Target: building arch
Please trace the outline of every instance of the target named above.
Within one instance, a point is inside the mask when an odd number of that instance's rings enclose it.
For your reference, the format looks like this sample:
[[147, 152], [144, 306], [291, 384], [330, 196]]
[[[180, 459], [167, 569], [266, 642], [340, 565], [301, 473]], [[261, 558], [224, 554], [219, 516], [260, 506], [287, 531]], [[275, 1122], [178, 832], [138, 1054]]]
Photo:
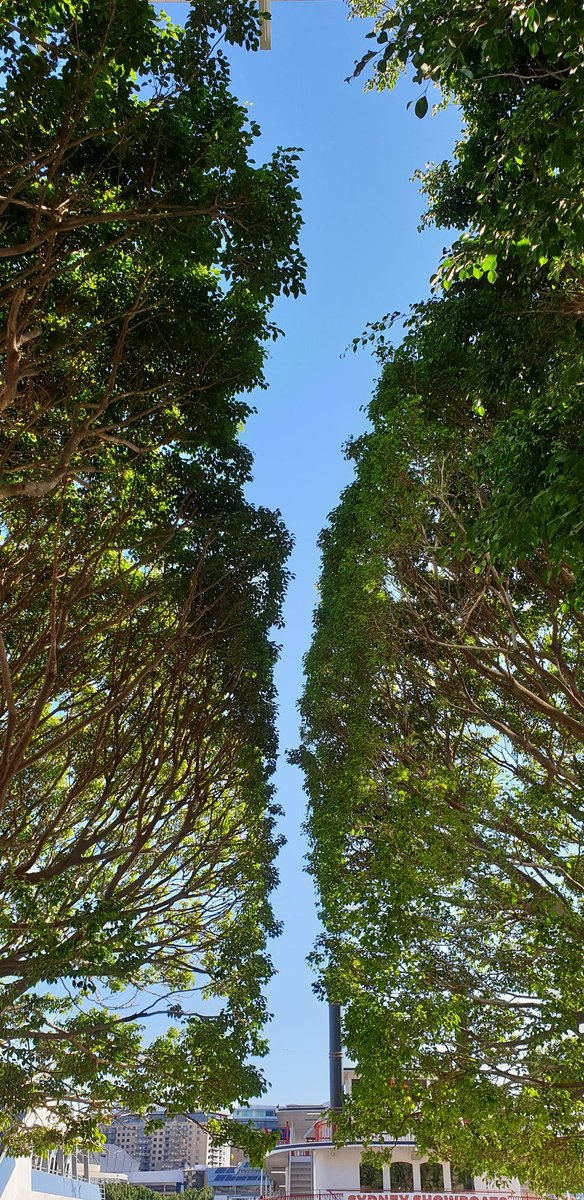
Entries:
[[465, 1191], [470, 1192], [474, 1191], [474, 1178], [470, 1172], [459, 1168], [452, 1163], [450, 1167], [451, 1175], [451, 1187], [453, 1191]]
[[359, 1184], [361, 1192], [372, 1192], [376, 1193], [384, 1191], [383, 1170], [383, 1166], [380, 1162], [378, 1165], [370, 1162], [361, 1160], [359, 1168]]
[[390, 1167], [390, 1185], [391, 1191], [406, 1193], [407, 1192], [414, 1192], [414, 1183], [413, 1166], [410, 1160], [392, 1160]]
[[444, 1173], [442, 1163], [427, 1161], [420, 1164], [421, 1191], [430, 1192], [444, 1192]]

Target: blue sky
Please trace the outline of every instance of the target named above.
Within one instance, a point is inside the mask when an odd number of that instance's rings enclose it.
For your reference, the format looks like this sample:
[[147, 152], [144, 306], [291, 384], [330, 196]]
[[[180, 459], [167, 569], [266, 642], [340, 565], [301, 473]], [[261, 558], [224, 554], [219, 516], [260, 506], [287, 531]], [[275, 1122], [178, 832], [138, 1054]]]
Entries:
[[[258, 411], [244, 434], [256, 457], [251, 498], [280, 511], [296, 542], [290, 565], [294, 575], [287, 597], [280, 664], [277, 673], [281, 759], [276, 781], [287, 843], [280, 860], [281, 885], [275, 897], [276, 914], [286, 922], [283, 936], [272, 947], [278, 973], [269, 990], [271, 1052], [263, 1067], [270, 1084], [267, 1100], [279, 1103], [321, 1102], [328, 1099], [328, 1018], [325, 1006], [316, 1000], [306, 959], [318, 931], [312, 882], [302, 871], [306, 845], [300, 831], [306, 804], [300, 772], [286, 763], [284, 751], [298, 744], [297, 700], [302, 688], [302, 658], [309, 644], [319, 570], [317, 538], [351, 473], [341, 451], [345, 440], [365, 427], [361, 407], [369, 402], [378, 366], [368, 352], [342, 354], [367, 323], [424, 297], [446, 238], [441, 231], [416, 231], [424, 204], [411, 177], [416, 168], [449, 156], [459, 128], [455, 111], [419, 120], [405, 104], [418, 93], [406, 80], [390, 93], [365, 92], [360, 82], [344, 82], [367, 47], [367, 22], [349, 19], [345, 0], [272, 0], [272, 51], [232, 54], [233, 89], [262, 127], [256, 158], [267, 156], [276, 145], [302, 147], [299, 187], [303, 198], [304, 227], [302, 245], [308, 264], [307, 296], [277, 303], [274, 316], [287, 335], [274, 345], [266, 372], [270, 390], [257, 396]], [[164, 4], [173, 20], [184, 16], [184, 5]]]

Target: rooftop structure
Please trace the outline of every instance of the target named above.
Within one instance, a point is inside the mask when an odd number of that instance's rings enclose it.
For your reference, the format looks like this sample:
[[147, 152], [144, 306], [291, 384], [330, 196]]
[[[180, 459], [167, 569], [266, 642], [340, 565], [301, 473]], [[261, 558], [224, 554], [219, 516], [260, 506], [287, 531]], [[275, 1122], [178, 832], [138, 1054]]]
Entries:
[[162, 1195], [174, 1195], [185, 1190], [185, 1181], [183, 1169], [157, 1169], [159, 1170], [134, 1172], [129, 1175], [128, 1180], [132, 1185], [145, 1187]]
[[207, 1183], [213, 1190], [214, 1200], [251, 1200], [267, 1192], [265, 1173], [259, 1169], [250, 1167], [246, 1162], [238, 1165], [207, 1170]]
[[89, 1153], [89, 1175], [94, 1178], [105, 1177], [111, 1180], [119, 1179], [126, 1180], [131, 1172], [139, 1170], [139, 1162], [120, 1146], [106, 1142], [102, 1150]]
[[317, 1104], [298, 1104], [279, 1106], [277, 1110], [278, 1122], [281, 1132], [281, 1141], [288, 1143], [301, 1142], [312, 1139], [315, 1124], [322, 1116], [323, 1112], [328, 1108], [328, 1102]]
[[255, 1129], [275, 1131], [279, 1128], [278, 1115], [278, 1109], [274, 1106], [251, 1105], [235, 1109], [231, 1115], [233, 1119], [242, 1123], [250, 1125]]

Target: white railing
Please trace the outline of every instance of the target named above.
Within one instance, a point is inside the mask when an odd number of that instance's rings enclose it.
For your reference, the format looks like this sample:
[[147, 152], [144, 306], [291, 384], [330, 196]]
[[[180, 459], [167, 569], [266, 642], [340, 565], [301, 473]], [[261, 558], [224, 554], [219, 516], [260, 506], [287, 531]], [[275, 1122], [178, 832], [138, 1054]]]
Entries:
[[80, 1183], [90, 1183], [98, 1187], [101, 1200], [105, 1200], [105, 1183], [97, 1177], [90, 1177], [88, 1160], [86, 1155], [79, 1156], [71, 1154], [65, 1154], [61, 1151], [55, 1151], [45, 1157], [33, 1155], [31, 1161], [32, 1169]]

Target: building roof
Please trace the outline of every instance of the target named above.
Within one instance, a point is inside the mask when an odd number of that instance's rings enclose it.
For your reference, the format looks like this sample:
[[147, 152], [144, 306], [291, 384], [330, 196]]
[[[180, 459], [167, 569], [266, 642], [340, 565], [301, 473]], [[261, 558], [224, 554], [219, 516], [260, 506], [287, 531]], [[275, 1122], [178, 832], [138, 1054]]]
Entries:
[[207, 1168], [208, 1183], [215, 1188], [224, 1185], [250, 1183], [260, 1182], [262, 1174], [261, 1169], [251, 1167], [245, 1163], [233, 1166], [229, 1166], [212, 1168]]

